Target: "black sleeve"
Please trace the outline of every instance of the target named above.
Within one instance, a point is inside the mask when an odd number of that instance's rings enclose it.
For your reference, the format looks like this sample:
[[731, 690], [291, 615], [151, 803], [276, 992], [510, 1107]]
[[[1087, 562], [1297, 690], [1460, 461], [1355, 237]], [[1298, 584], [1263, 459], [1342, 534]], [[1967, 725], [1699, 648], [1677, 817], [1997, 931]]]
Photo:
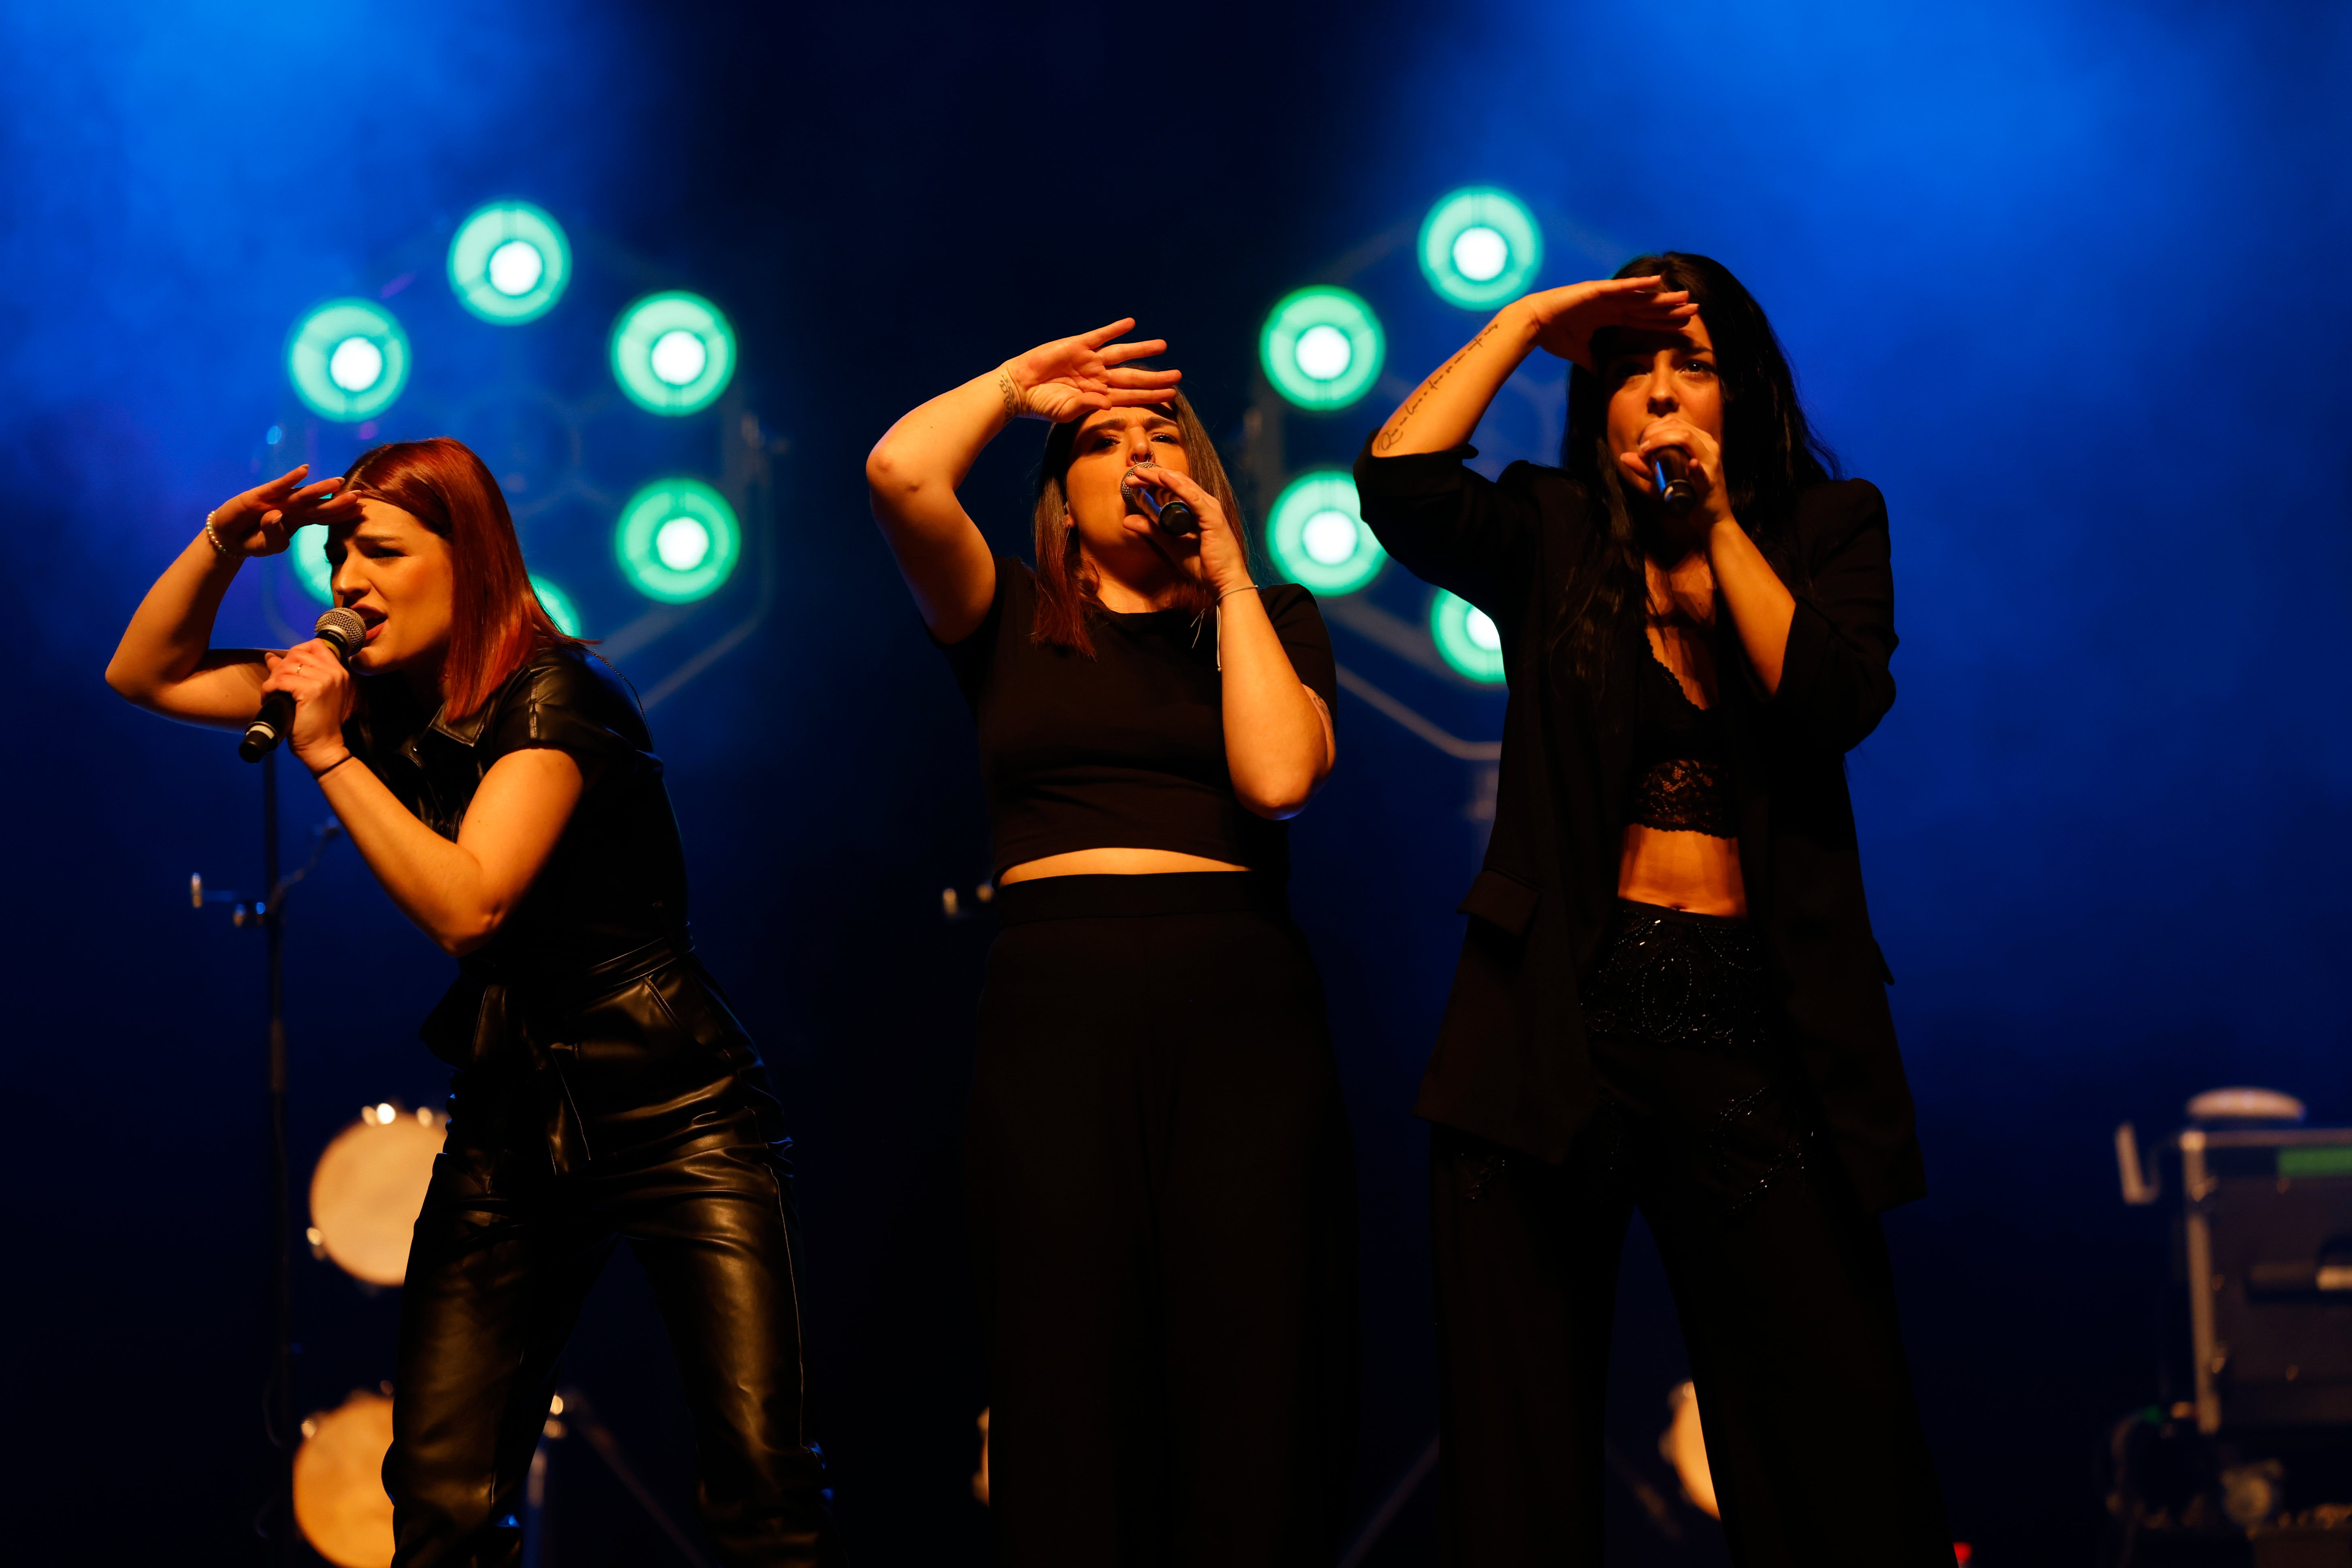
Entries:
[[1784, 657], [1781, 679], [1769, 709], [1792, 718], [1813, 740], [1844, 752], [1866, 739], [1891, 707], [1896, 694], [1888, 662], [1895, 647], [1889, 531], [1884, 498], [1874, 486], [1858, 479], [1815, 488], [1799, 498], [1792, 543], [1810, 569], [1810, 582], [1791, 587], [1797, 602]]
[[1266, 612], [1297, 677], [1336, 715], [1338, 710], [1335, 658], [1328, 628], [1310, 592], [1296, 584], [1282, 584], [1267, 589], [1263, 595]]
[[592, 788], [617, 765], [626, 767], [639, 752], [650, 752], [650, 740], [633, 698], [599, 667], [592, 669], [586, 656], [543, 657], [529, 670], [520, 689], [500, 705], [480, 753], [490, 762], [520, 749], [547, 748], [563, 751], [579, 763], [586, 786]]
[[1499, 480], [1490, 480], [1466, 466], [1477, 451], [1467, 444], [1446, 451], [1387, 458], [1374, 457], [1369, 440], [1353, 467], [1362, 518], [1389, 553], [1419, 578], [1458, 595], [1500, 620], [1517, 597], [1535, 549], [1539, 517], [1528, 465], [1514, 463]]
[[1030, 579], [1030, 568], [1016, 558], [1000, 555], [993, 556], [996, 584], [990, 606], [981, 624], [964, 638], [953, 644], [942, 643], [926, 628], [926, 634], [946, 659], [968, 704], [976, 706], [993, 662], [1011, 602]]

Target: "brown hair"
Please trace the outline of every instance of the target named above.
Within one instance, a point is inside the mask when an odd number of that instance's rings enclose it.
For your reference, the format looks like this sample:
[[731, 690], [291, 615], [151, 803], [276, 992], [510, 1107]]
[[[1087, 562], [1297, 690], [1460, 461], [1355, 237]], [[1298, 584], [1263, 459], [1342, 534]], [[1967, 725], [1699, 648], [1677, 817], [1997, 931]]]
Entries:
[[468, 447], [450, 437], [380, 445], [362, 454], [344, 473], [346, 491], [369, 496], [409, 513], [450, 544], [453, 572], [451, 631], [442, 681], [445, 710], [453, 720], [471, 715], [541, 649], [551, 645], [580, 646], [580, 641], [561, 632], [535, 596], [503, 493], [487, 467]]
[[[1047, 439], [1038, 473], [1034, 523], [1037, 606], [1032, 641], [1070, 649], [1090, 659], [1096, 655], [1088, 624], [1102, 609], [1094, 572], [1083, 562], [1078, 531], [1071, 525], [1065, 481], [1083, 417], [1055, 426]], [[1233, 488], [1214, 446], [1187, 399], [1179, 392], [1170, 399], [1192, 479], [1217, 500], [1248, 552], [1250, 537]], [[1208, 585], [1188, 578], [1171, 606], [1203, 613], [1213, 604]]]

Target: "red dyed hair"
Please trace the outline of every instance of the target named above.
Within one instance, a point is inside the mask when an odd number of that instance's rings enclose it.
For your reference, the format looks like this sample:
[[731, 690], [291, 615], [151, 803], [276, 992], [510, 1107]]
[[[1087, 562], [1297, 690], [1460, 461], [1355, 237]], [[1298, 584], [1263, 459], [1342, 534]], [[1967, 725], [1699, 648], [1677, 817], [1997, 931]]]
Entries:
[[468, 447], [450, 437], [380, 445], [362, 454], [344, 473], [345, 489], [405, 510], [450, 544], [453, 569], [451, 628], [442, 682], [446, 715], [459, 720], [476, 711], [543, 647], [580, 644], [559, 630], [535, 595], [503, 493], [488, 468]]

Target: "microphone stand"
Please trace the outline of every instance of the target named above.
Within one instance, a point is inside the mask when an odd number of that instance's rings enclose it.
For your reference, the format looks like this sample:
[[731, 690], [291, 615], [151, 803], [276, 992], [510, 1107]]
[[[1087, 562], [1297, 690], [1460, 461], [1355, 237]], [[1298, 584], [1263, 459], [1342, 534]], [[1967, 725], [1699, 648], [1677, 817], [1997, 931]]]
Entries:
[[300, 1442], [295, 1414], [292, 1279], [294, 1266], [292, 1177], [288, 1136], [289, 1063], [284, 1012], [284, 901], [290, 890], [314, 870], [327, 845], [342, 831], [332, 818], [314, 829], [312, 852], [305, 864], [289, 876], [281, 875], [278, 752], [274, 750], [261, 757], [265, 897], [247, 905], [233, 892], [205, 890], [200, 875], [191, 879], [192, 901], [199, 908], [207, 903], [233, 903], [232, 921], [236, 926], [258, 925], [265, 935], [267, 958], [267, 1096], [271, 1171], [270, 1223], [273, 1228], [271, 1299], [272, 1348], [263, 1405], [265, 1436], [277, 1452], [272, 1494], [256, 1518], [260, 1532], [275, 1538], [278, 1561], [290, 1566], [303, 1562], [292, 1505], [292, 1465]]
[[271, 1396], [266, 1405], [269, 1436], [279, 1455], [276, 1476], [278, 1556], [289, 1566], [298, 1562], [298, 1529], [293, 1511], [293, 1462], [299, 1444], [294, 1412], [292, 1289], [293, 1250], [291, 1178], [288, 1135], [288, 1054], [284, 1018], [283, 886], [280, 877], [278, 756], [274, 751], [263, 758], [264, 880], [269, 890], [260, 912], [266, 939], [268, 985], [268, 1089], [274, 1235]]

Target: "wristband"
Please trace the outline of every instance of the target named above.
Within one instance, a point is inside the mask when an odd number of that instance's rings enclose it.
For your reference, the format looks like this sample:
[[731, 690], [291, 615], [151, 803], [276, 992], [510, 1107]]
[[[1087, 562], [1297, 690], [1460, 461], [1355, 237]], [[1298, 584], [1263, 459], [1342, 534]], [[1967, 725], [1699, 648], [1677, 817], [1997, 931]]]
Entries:
[[1252, 584], [1247, 584], [1225, 591], [1218, 595], [1217, 603], [1221, 605], [1224, 598], [1242, 592], [1256, 591], [1258, 585]]
[[322, 782], [324, 778], [339, 768], [355, 758], [355, 753], [347, 751], [345, 756], [325, 769], [318, 771], [312, 774], [314, 782]]

